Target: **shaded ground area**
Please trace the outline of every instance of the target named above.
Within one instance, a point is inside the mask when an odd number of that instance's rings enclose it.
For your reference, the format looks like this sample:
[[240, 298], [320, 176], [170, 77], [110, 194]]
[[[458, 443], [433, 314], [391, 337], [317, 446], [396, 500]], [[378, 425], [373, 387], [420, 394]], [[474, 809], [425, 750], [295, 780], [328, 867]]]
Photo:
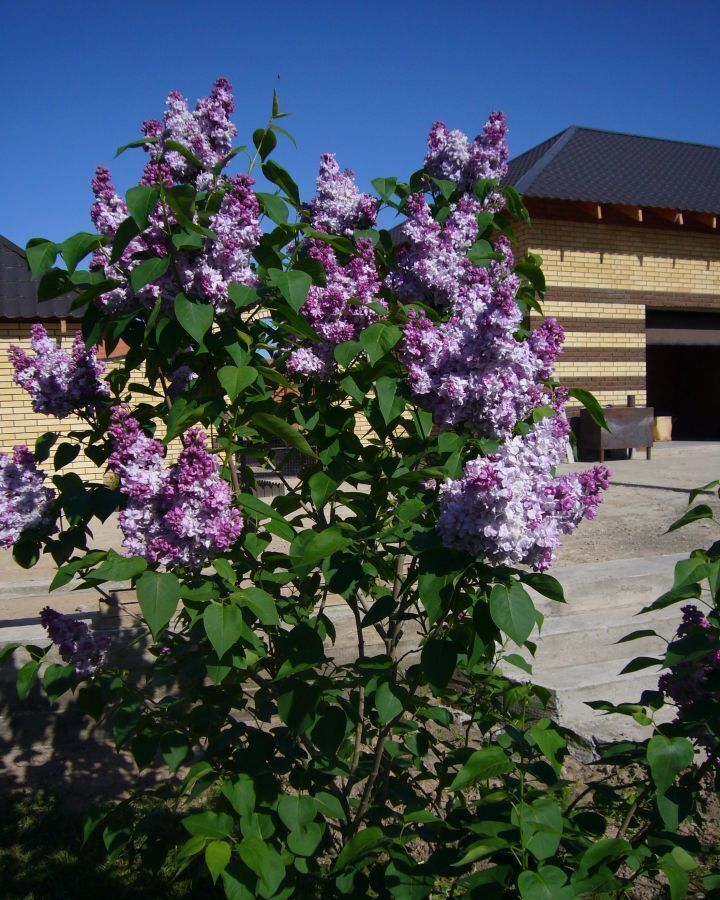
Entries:
[[[720, 478], [720, 442], [655, 444], [651, 461], [646, 461], [642, 450], [633, 459], [610, 461], [606, 463], [612, 474], [611, 486], [595, 520], [583, 523], [574, 534], [565, 538], [558, 554], [557, 566], [586, 563], [612, 559], [647, 557], [708, 547], [720, 536], [719, 528], [710, 520], [699, 521], [669, 534], [665, 533], [668, 527], [686, 511], [689, 491]], [[720, 505], [716, 490], [699, 497], [696, 502], [708, 504], [720, 515]], [[561, 467], [561, 471], [581, 471], [592, 463], [578, 463]]]

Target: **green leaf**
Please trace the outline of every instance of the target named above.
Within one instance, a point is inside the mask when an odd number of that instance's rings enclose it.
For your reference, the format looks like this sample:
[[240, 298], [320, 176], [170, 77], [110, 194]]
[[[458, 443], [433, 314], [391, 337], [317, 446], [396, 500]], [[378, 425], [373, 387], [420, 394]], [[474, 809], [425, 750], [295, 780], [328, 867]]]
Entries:
[[430, 639], [423, 647], [421, 654], [421, 663], [424, 674], [432, 685], [443, 688], [448, 684], [455, 670], [457, 663], [457, 650], [452, 641], [444, 639]]
[[177, 770], [187, 757], [191, 751], [187, 737], [183, 734], [179, 732], [168, 732], [162, 736], [160, 743], [160, 748], [161, 754], [168, 767], [172, 772], [176, 772]]
[[372, 626], [386, 618], [395, 610], [398, 604], [396, 600], [388, 593], [377, 600], [370, 608], [361, 621], [361, 627], [364, 628]]
[[283, 225], [287, 223], [289, 214], [287, 204], [278, 196], [273, 194], [258, 192], [256, 195], [259, 200], [264, 213], [274, 222], [279, 225]]
[[283, 297], [297, 313], [303, 305], [307, 297], [309, 290], [312, 285], [312, 277], [305, 272], [297, 269], [286, 271], [272, 268], [268, 270], [269, 280], [280, 292]]
[[681, 737], [669, 738], [662, 735], [656, 735], [648, 741], [647, 752], [647, 760], [658, 794], [664, 794], [675, 781], [676, 776], [684, 769], [692, 764], [694, 757], [693, 746], [689, 740]]
[[229, 843], [225, 841], [216, 840], [209, 843], [205, 850], [205, 861], [214, 883], [216, 883], [218, 878], [227, 866], [230, 861], [232, 853], [231, 847]]
[[259, 431], [269, 436], [279, 438], [286, 447], [291, 447], [308, 456], [315, 457], [316, 455], [301, 432], [286, 421], [274, 415], [266, 413], [256, 413], [252, 419], [252, 425]]
[[164, 150], [168, 150], [176, 152], [182, 156], [195, 167], [201, 169], [205, 168], [205, 167], [199, 158], [191, 152], [189, 148], [177, 141], [170, 139], [164, 140]]
[[60, 246], [60, 251], [69, 272], [74, 273], [78, 263], [93, 250], [105, 243], [104, 239], [100, 235], [83, 232], [80, 232], [65, 240]]
[[147, 561], [142, 557], [137, 556], [131, 557], [122, 557], [114, 551], [110, 550], [105, 561], [99, 566], [88, 574], [88, 578], [97, 579], [105, 581], [126, 581], [138, 575], [147, 569]]
[[444, 199], [448, 200], [454, 193], [457, 187], [457, 183], [451, 180], [445, 179], [432, 178], [432, 180], [438, 187]]
[[468, 258], [475, 266], [486, 266], [494, 258], [494, 247], [486, 240], [480, 239], [471, 246], [467, 253]]
[[256, 587], [248, 587], [235, 592], [232, 596], [234, 600], [247, 607], [251, 610], [262, 624], [269, 626], [279, 624], [280, 621], [274, 598], [268, 592]]
[[258, 373], [255, 368], [248, 366], [224, 366], [218, 372], [218, 380], [233, 403], [241, 393], [257, 379]]
[[544, 596], [557, 602], [566, 603], [563, 588], [559, 581], [553, 577], [544, 573], [528, 572], [521, 572], [519, 578], [526, 584]]
[[598, 841], [589, 847], [583, 855], [580, 862], [579, 873], [585, 875], [593, 869], [609, 860], [616, 860], [620, 859], [632, 851], [632, 847], [629, 842], [621, 838], [606, 838]]
[[257, 150], [262, 162], [266, 159], [277, 145], [277, 138], [271, 129], [260, 128], [255, 130], [252, 137], [253, 143]]
[[473, 752], [465, 764], [455, 777], [450, 786], [451, 791], [462, 790], [479, 781], [483, 781], [497, 777], [513, 770], [514, 765], [503, 749], [495, 744]]
[[297, 535], [292, 542], [289, 555], [302, 565], [312, 565], [321, 560], [328, 559], [336, 552], [348, 546], [352, 541], [335, 525], [320, 531], [306, 530]]
[[375, 826], [364, 829], [355, 834], [343, 847], [336, 860], [333, 868], [337, 870], [341, 869], [360, 858], [365, 856], [373, 850], [384, 844], [386, 839], [383, 830]]
[[362, 350], [362, 345], [357, 341], [346, 341], [335, 346], [333, 353], [335, 360], [344, 368], [348, 368], [352, 362]]
[[0, 667], [9, 659], [16, 649], [22, 646], [19, 642], [13, 642], [0, 647]]
[[286, 194], [297, 206], [301, 205], [299, 190], [295, 182], [286, 170], [273, 161], [267, 161], [262, 166], [263, 173], [268, 180], [282, 189]]
[[587, 409], [595, 423], [605, 430], [610, 430], [606, 421], [603, 410], [598, 401], [592, 393], [586, 390], [579, 388], [570, 388], [567, 395], [577, 400]]
[[555, 855], [561, 841], [563, 829], [562, 813], [559, 804], [549, 797], [542, 797], [537, 799], [531, 804], [521, 803], [514, 807], [511, 816], [511, 822], [520, 828], [523, 845], [539, 860], [547, 859]]
[[64, 693], [75, 688], [77, 681], [75, 667], [71, 665], [50, 664], [45, 670], [43, 676], [43, 686], [51, 702], [53, 702]]
[[308, 484], [311, 498], [314, 505], [319, 509], [323, 508], [330, 497], [334, 494], [340, 484], [323, 471], [315, 472], [309, 479]]
[[360, 343], [365, 350], [372, 365], [378, 363], [398, 342], [402, 336], [402, 331], [396, 326], [376, 321], [360, 334]]
[[214, 316], [214, 310], [211, 304], [192, 300], [180, 293], [175, 297], [174, 308], [178, 320], [183, 329], [200, 344], [212, 325]]
[[371, 183], [377, 192], [381, 200], [385, 201], [391, 197], [395, 190], [397, 183], [397, 179], [393, 177], [386, 178], [378, 178], [372, 179]]
[[148, 284], [156, 281], [165, 274], [169, 266], [170, 261], [170, 257], [155, 257], [142, 262], [130, 272], [130, 280], [133, 291], [138, 292]]
[[126, 202], [129, 213], [135, 222], [139, 230], [142, 231], [148, 226], [150, 213], [152, 213], [157, 205], [160, 194], [159, 188], [145, 185], [138, 185], [129, 189], [126, 194]]
[[40, 664], [38, 661], [32, 660], [23, 665], [17, 673], [17, 691], [19, 699], [23, 701], [26, 699], [35, 681]]
[[523, 261], [515, 265], [514, 270], [528, 280], [536, 291], [541, 294], [545, 292], [546, 288], [546, 281], [541, 267], [532, 263]]
[[282, 858], [262, 837], [251, 835], [244, 838], [238, 848], [239, 855], [246, 866], [260, 878], [260, 892], [263, 897], [272, 898], [276, 896], [276, 892], [284, 877], [284, 864]]
[[171, 620], [175, 613], [181, 594], [180, 584], [176, 576], [171, 573], [145, 572], [139, 578], [136, 585], [138, 600], [144, 617], [155, 639]]
[[375, 388], [382, 417], [387, 425], [402, 413], [404, 405], [402, 398], [397, 398], [398, 379], [385, 376], [381, 376], [375, 383]]
[[662, 858], [660, 862], [660, 867], [668, 879], [671, 900], [682, 900], [686, 897], [690, 879], [688, 871], [683, 868], [678, 862], [672, 853], [667, 853]]
[[398, 695], [396, 687], [388, 681], [384, 681], [380, 683], [375, 692], [375, 704], [381, 725], [385, 725], [397, 717], [403, 712], [404, 706], [402, 701]]
[[34, 238], [27, 242], [25, 250], [27, 259], [33, 278], [38, 278], [48, 271], [54, 264], [60, 248], [55, 243], [43, 238]]
[[246, 818], [252, 815], [255, 809], [256, 798], [254, 782], [251, 776], [245, 773], [241, 773], [231, 781], [224, 781], [221, 789], [223, 794], [230, 803], [239, 816]]
[[574, 897], [573, 888], [566, 884], [567, 876], [562, 870], [554, 866], [544, 866], [537, 871], [526, 871], [521, 873], [518, 878], [518, 886], [521, 897], [525, 900], [569, 900]]
[[519, 645], [523, 645], [531, 633], [536, 623], [535, 608], [531, 598], [518, 582], [513, 582], [510, 588], [503, 585], [495, 585], [491, 591], [489, 607], [491, 617], [494, 623], [514, 641]]
[[53, 465], [56, 471], [71, 463], [79, 455], [81, 448], [79, 444], [73, 444], [65, 442], [59, 445], [54, 455]]
[[223, 657], [226, 651], [234, 645], [240, 637], [244, 626], [244, 622], [241, 610], [234, 604], [223, 605], [217, 604], [210, 604], [203, 613], [203, 623], [208, 637], [219, 658]]
[[533, 725], [528, 732], [551, 766], [556, 775], [560, 775], [562, 767], [562, 752], [566, 747], [566, 741], [549, 719], [542, 719]]
[[110, 261], [115, 262], [120, 258], [130, 242], [140, 233], [136, 221], [131, 217], [127, 217], [119, 226], [114, 237], [111, 249]]
[[242, 493], [238, 495], [238, 502], [245, 512], [250, 512], [256, 520], [271, 519], [275, 526], [277, 535], [286, 540], [292, 541], [295, 536], [295, 531], [285, 520], [283, 516], [276, 510], [268, 504], [253, 495]]
[[75, 286], [66, 271], [59, 269], [51, 269], [43, 274], [38, 285], [37, 292], [38, 301], [47, 301], [71, 292], [75, 291]]
[[230, 298], [238, 309], [242, 309], [259, 301], [259, 296], [255, 288], [248, 286], [239, 284], [231, 283], [228, 288], [228, 293]]
[[297, 795], [285, 795], [280, 798], [278, 805], [278, 815], [289, 831], [295, 831], [308, 825], [316, 818], [317, 810], [315, 802], [312, 797]]
[[705, 504], [701, 504], [688, 510], [681, 518], [677, 520], [668, 528], [666, 533], [674, 531], [696, 521], [713, 518], [713, 512], [711, 508]]
[[233, 820], [231, 816], [225, 813], [209, 811], [188, 816], [182, 819], [182, 824], [190, 834], [217, 839], [221, 839], [226, 837], [232, 832], [233, 824]]

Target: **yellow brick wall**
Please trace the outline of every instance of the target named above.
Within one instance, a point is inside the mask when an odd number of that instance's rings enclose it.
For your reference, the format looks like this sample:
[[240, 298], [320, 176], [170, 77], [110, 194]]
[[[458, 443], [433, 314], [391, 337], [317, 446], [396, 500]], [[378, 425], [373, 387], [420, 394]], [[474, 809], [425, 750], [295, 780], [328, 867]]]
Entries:
[[637, 405], [646, 404], [644, 351], [646, 306], [720, 310], [720, 236], [713, 234], [603, 224], [538, 219], [516, 228], [518, 253], [532, 252], [541, 255], [547, 286], [544, 314], [558, 318], [566, 332], [565, 352], [558, 362], [557, 373], [561, 380], [590, 388], [603, 405], [625, 405], [627, 394], [635, 394]]
[[549, 286], [601, 288], [625, 290], [706, 294], [720, 294], [720, 235], [683, 231], [680, 227], [670, 230], [545, 220], [534, 220], [530, 226], [522, 226], [518, 235], [518, 244], [543, 255], [545, 275]]

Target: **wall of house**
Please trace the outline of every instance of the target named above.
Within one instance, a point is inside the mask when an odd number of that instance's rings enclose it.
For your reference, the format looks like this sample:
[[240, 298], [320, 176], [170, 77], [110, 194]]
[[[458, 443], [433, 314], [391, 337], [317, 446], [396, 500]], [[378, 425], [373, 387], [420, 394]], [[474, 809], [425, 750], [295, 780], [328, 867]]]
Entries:
[[566, 347], [556, 371], [567, 386], [581, 386], [593, 391], [603, 405], [625, 405], [627, 394], [635, 394], [638, 406], [646, 404], [645, 309], [720, 310], [720, 236], [683, 230], [682, 225], [667, 229], [539, 219], [516, 229], [518, 250], [541, 254], [547, 285], [545, 314], [557, 317], [566, 331]]

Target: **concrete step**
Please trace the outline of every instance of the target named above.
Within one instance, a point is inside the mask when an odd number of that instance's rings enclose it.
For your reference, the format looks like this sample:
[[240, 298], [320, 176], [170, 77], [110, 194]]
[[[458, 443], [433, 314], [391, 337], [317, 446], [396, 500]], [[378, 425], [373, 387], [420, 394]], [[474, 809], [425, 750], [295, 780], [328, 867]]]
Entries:
[[543, 613], [551, 611], [553, 616], [571, 615], [581, 610], [594, 611], [605, 609], [634, 608], [638, 611], [672, 586], [675, 563], [687, 557], [687, 553], [661, 555], [650, 559], [636, 558], [562, 567], [551, 570], [551, 574], [563, 585], [567, 604], [556, 603], [536, 595], [537, 604]]

